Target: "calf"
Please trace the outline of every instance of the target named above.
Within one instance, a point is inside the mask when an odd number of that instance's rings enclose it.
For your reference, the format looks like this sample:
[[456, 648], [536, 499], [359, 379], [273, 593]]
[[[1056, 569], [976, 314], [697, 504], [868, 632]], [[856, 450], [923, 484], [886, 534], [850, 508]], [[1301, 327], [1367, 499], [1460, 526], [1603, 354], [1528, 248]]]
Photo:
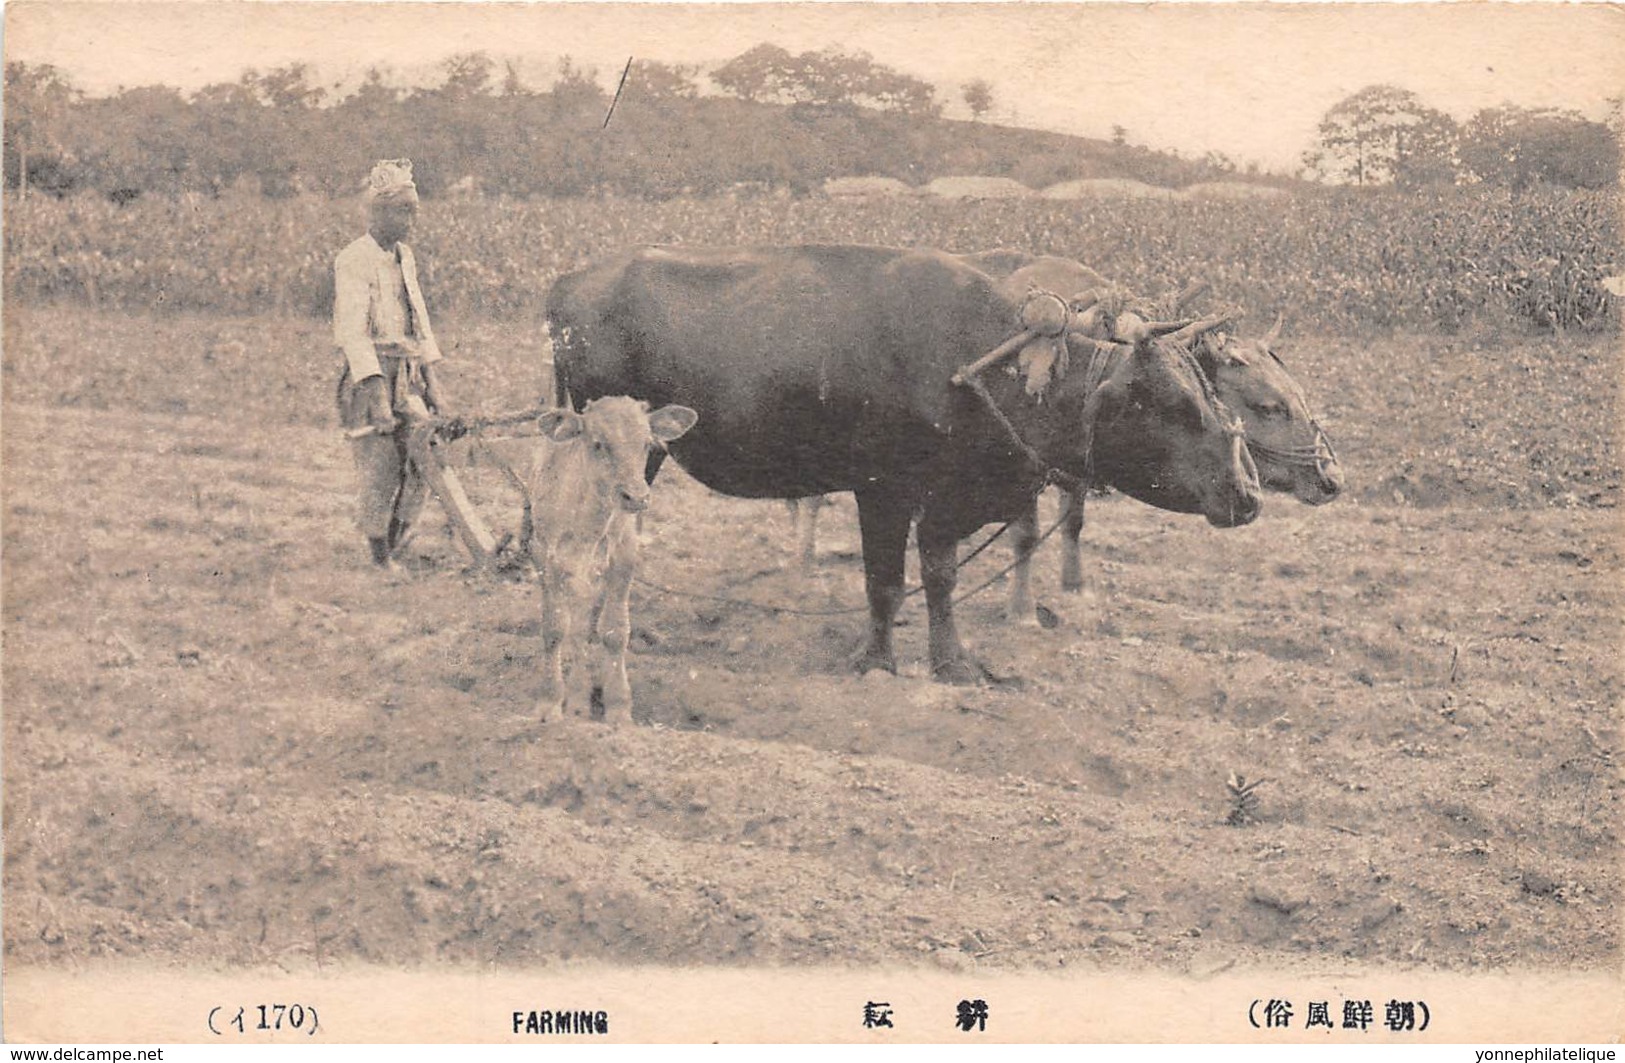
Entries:
[[[638, 557], [636, 516], [646, 508], [651, 494], [643, 475], [650, 450], [679, 438], [695, 424], [698, 414], [685, 406], [669, 405], [650, 413], [646, 404], [618, 395], [589, 403], [580, 414], [564, 407], [543, 413], [539, 421], [543, 436], [526, 483], [527, 503], [534, 522], [530, 551], [542, 574], [544, 673], [538, 711], [543, 722], [559, 719], [567, 712], [587, 714], [593, 692], [601, 692], [606, 723], [630, 720], [631, 694], [624, 663], [629, 633], [629, 592]], [[567, 684], [565, 672], [566, 641], [571, 662]]]

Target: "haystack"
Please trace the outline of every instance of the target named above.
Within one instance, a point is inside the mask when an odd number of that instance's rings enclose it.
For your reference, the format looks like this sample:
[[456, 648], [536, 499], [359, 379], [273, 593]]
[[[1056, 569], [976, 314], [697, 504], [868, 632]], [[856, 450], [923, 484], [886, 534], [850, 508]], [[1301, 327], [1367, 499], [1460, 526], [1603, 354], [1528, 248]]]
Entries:
[[968, 175], [939, 177], [928, 184], [921, 190], [923, 194], [949, 199], [1001, 199], [1030, 197], [1033, 193], [1028, 187], [1010, 178]]

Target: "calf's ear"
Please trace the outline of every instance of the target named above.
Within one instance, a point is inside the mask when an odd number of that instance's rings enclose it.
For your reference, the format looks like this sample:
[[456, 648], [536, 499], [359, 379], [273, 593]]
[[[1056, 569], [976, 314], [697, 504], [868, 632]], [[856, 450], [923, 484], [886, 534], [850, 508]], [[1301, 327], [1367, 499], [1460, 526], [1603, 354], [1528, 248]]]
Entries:
[[673, 404], [664, 406], [649, 415], [651, 433], [655, 439], [662, 443], [668, 443], [679, 438], [692, 428], [698, 419], [698, 414], [690, 408]]
[[580, 414], [566, 408], [553, 408], [540, 415], [538, 423], [543, 435], [555, 442], [564, 442], [579, 436], [584, 428], [584, 421]]

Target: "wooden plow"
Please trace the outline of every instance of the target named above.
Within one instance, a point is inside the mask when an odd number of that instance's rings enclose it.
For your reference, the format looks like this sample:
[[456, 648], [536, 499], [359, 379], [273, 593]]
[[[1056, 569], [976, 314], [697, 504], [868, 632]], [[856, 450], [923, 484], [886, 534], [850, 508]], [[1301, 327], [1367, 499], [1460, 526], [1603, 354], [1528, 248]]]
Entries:
[[393, 434], [370, 425], [348, 430], [344, 434], [347, 439], [355, 440], [377, 435], [404, 434], [406, 455], [441, 506], [477, 568], [488, 571], [512, 536], [497, 540], [469, 498], [458, 475], [442, 458], [442, 448], [463, 435], [490, 427], [506, 427], [532, 422], [543, 412], [543, 408], [472, 418], [441, 419], [432, 415], [420, 396], [410, 394], [396, 411], [400, 421]]

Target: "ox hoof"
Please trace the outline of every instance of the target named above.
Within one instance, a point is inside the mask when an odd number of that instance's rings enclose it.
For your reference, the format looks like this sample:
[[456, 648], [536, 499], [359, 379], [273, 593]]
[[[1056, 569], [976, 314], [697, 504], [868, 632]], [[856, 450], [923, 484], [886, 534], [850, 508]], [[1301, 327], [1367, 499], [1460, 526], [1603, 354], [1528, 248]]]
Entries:
[[997, 675], [979, 661], [967, 655], [952, 660], [939, 665], [933, 665], [932, 674], [936, 681], [956, 685], [985, 685], [1003, 688], [1019, 689], [1024, 685], [1019, 677]]
[[602, 722], [606, 725], [612, 727], [631, 726], [633, 722], [630, 704], [618, 707], [606, 706], [603, 713]]
[[852, 663], [852, 670], [859, 675], [864, 675], [877, 670], [896, 675], [896, 669], [895, 660], [888, 656], [866, 650], [855, 658]]
[[545, 724], [557, 722], [563, 720], [566, 714], [564, 704], [561, 700], [551, 699], [545, 699], [538, 703], [535, 716], [538, 722]]
[[938, 681], [955, 685], [979, 685], [992, 681], [993, 677], [979, 662], [967, 657], [961, 657], [939, 664], [934, 664], [932, 668], [933, 678]]

